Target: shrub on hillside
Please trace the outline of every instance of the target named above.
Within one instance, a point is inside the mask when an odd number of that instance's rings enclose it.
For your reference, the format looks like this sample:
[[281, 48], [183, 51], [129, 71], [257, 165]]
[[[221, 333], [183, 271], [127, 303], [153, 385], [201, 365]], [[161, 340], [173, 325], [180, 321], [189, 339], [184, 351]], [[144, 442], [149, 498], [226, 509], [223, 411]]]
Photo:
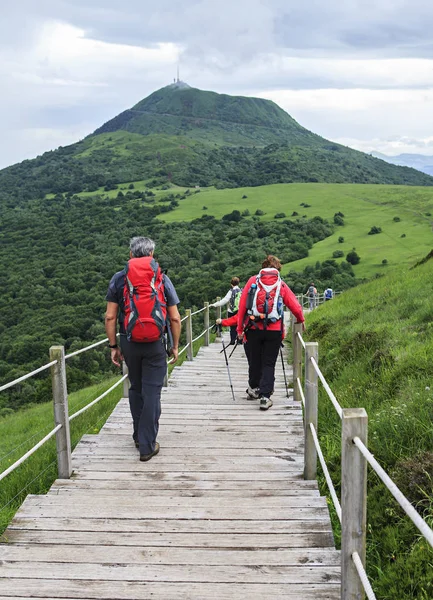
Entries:
[[274, 216], [275, 219], [285, 218], [286, 216], [287, 215], [283, 212], [279, 212], [281, 213], [276, 213]]
[[352, 250], [352, 251], [348, 253], [346, 257], [346, 261], [351, 264], [354, 265], [358, 264], [360, 262], [360, 258], [358, 254], [357, 254], [355, 250]]
[[395, 222], [399, 222], [401, 221], [400, 217], [397, 216], [393, 218], [394, 223]]
[[241, 214], [239, 210], [233, 210], [231, 213], [227, 214], [222, 217], [222, 220], [228, 222], [239, 222], [242, 218]]
[[344, 219], [340, 216], [337, 214], [335, 214], [333, 220], [336, 225], [340, 226], [344, 226]]
[[338, 239], [338, 243], [344, 243], [344, 237], [340, 236]]
[[373, 235], [378, 234], [382, 232], [382, 229], [380, 227], [374, 226], [373, 226], [368, 233], [368, 235]]
[[344, 256], [344, 252], [340, 250], [337, 250], [333, 252], [332, 257], [335, 258], [340, 258]]
[[259, 209], [258, 208], [255, 212], [255, 215], [258, 216], [262, 216], [266, 213], [263, 210]]

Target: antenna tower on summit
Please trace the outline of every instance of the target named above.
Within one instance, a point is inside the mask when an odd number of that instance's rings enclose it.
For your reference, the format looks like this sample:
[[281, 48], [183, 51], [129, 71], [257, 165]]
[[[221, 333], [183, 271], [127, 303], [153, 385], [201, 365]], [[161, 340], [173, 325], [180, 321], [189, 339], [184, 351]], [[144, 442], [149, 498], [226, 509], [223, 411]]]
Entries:
[[177, 70], [177, 82], [178, 84], [180, 80], [179, 75], [179, 65], [178, 63]]

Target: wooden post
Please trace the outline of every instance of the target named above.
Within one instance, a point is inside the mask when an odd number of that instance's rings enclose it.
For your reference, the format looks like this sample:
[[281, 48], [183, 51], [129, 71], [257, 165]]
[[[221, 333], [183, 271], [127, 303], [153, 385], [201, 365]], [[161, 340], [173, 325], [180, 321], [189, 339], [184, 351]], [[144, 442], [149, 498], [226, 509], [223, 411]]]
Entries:
[[[123, 397], [125, 398], [129, 398], [129, 379], [125, 379], [123, 383]], [[128, 369], [125, 361], [122, 361], [122, 374], [124, 375], [128, 374]]]
[[297, 333], [302, 333], [302, 323], [297, 323], [293, 321], [292, 338], [293, 366], [293, 398], [296, 402], [301, 400], [297, 382], [297, 378], [301, 378], [302, 360], [302, 346]]
[[55, 425], [63, 425], [56, 434], [57, 461], [58, 463], [58, 477], [62, 479], [69, 479], [72, 473], [71, 450], [70, 431], [66, 374], [65, 352], [63, 346], [52, 346], [50, 349], [50, 362], [56, 359], [56, 364], [51, 367], [54, 415]]
[[186, 321], [186, 340], [188, 345], [187, 352], [187, 360], [189, 361], [193, 361], [193, 350], [192, 341], [193, 337], [192, 330], [192, 322], [191, 309], [186, 309], [185, 313], [187, 318]]
[[[216, 319], [221, 319], [221, 306], [217, 306], [216, 309]], [[221, 337], [217, 335], [215, 339], [215, 341], [221, 341], [222, 338]], [[219, 297], [217, 297], [216, 299], [217, 303], [221, 298]]]
[[210, 341], [209, 320], [209, 302], [205, 302], [204, 305], [205, 310], [204, 313], [204, 328], [206, 332], [205, 331], [204, 340], [204, 346], [209, 346]]
[[342, 534], [341, 541], [341, 571], [342, 577], [341, 600], [363, 600], [365, 596], [363, 587], [352, 558], [352, 553], [357, 551], [365, 568], [366, 548], [366, 513], [367, 491], [367, 462], [353, 442], [354, 437], [358, 437], [367, 446], [368, 417], [364, 408], [349, 408], [343, 409], [342, 424], [342, 451], [341, 484]]
[[317, 452], [309, 423], [313, 424], [317, 433], [318, 421], [318, 375], [311, 362], [312, 357], [318, 362], [318, 342], [311, 342], [305, 344], [305, 389], [304, 436], [304, 479], [309, 480], [315, 480], [317, 476]]

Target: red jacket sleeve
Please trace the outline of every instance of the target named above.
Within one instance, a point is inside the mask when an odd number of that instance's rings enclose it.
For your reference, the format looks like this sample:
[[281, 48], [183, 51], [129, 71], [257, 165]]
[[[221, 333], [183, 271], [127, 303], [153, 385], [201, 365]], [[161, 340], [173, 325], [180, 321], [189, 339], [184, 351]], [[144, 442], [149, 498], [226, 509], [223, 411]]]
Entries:
[[232, 316], [233, 317], [222, 319], [221, 321], [221, 325], [225, 327], [234, 326], [232, 325], [237, 325], [238, 321], [238, 314], [236, 314]]
[[302, 308], [297, 299], [295, 295], [283, 281], [280, 292], [282, 298], [285, 305], [293, 314], [296, 318], [297, 322], [304, 322], [305, 320]]
[[238, 321], [237, 322], [237, 332], [240, 336], [243, 332], [244, 325], [246, 314], [246, 305], [248, 294], [250, 288], [252, 283], [256, 282], [256, 276], [252, 276], [247, 282], [242, 292], [240, 300], [239, 305], [237, 316]]

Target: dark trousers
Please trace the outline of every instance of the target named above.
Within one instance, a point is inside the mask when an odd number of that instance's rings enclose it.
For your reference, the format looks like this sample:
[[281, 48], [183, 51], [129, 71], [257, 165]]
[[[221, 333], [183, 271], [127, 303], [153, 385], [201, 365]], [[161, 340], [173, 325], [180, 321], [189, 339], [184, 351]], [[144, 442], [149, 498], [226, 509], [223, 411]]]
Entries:
[[268, 398], [273, 393], [275, 378], [275, 366], [278, 356], [282, 339], [281, 331], [271, 331], [267, 330], [251, 329], [247, 332], [248, 353], [249, 363], [249, 386], [254, 389], [259, 388], [259, 394]]
[[145, 343], [128, 342], [125, 335], [120, 335], [121, 350], [127, 365], [130, 383], [129, 396], [130, 409], [133, 421], [133, 439], [139, 442], [140, 454], [149, 454], [154, 450], [159, 428], [159, 420], [161, 412], [161, 390], [167, 369], [165, 348], [161, 340], [155, 342]]
[[[233, 345], [236, 343], [237, 333], [237, 325], [233, 325], [231, 326], [230, 327], [230, 344]], [[229, 312], [227, 314], [228, 318], [229, 318], [237, 314], [238, 311], [234, 312], [227, 311]]]

